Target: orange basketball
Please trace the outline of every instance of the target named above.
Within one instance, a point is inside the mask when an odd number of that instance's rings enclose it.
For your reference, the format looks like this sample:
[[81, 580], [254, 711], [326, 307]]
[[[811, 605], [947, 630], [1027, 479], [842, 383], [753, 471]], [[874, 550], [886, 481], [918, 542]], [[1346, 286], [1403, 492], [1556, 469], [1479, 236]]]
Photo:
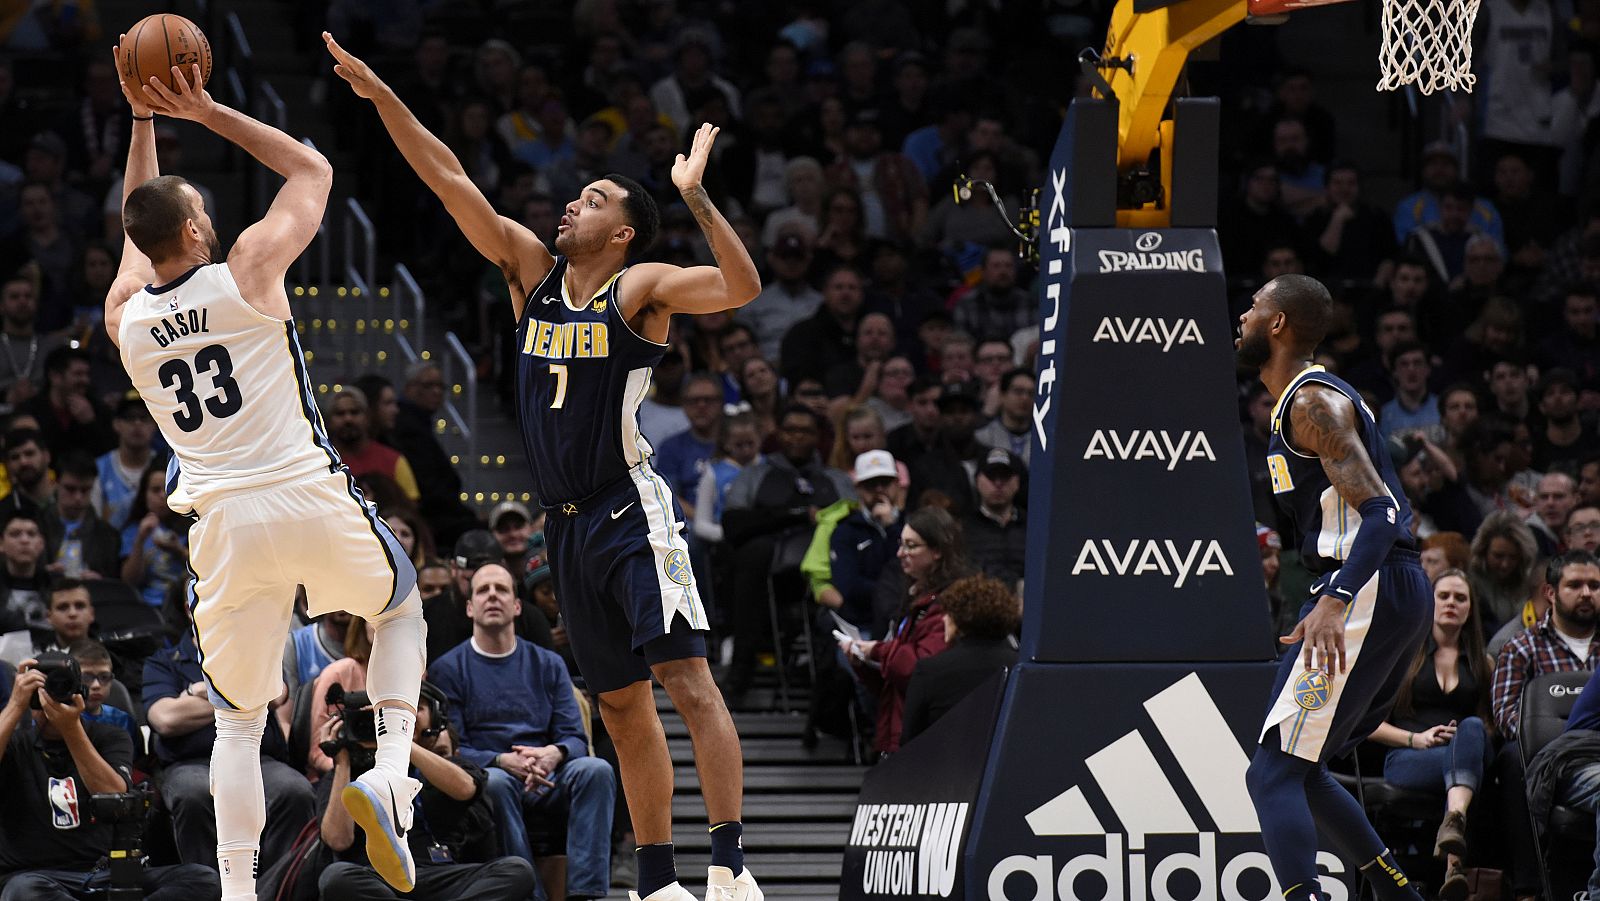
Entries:
[[174, 14], [155, 14], [140, 20], [126, 32], [126, 37], [119, 46], [122, 72], [130, 87], [149, 83], [149, 78], [154, 77], [171, 89], [175, 89], [171, 71], [172, 66], [180, 67], [187, 79], [192, 80], [192, 66], [199, 65], [202, 85], [209, 80], [213, 59], [209, 42], [201, 30], [187, 18]]

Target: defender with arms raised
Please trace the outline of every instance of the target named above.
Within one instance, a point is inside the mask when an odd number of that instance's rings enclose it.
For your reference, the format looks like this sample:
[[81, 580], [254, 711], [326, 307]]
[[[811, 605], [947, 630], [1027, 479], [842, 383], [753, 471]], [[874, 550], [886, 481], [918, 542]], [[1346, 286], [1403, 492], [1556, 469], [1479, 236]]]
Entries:
[[737, 235], [709, 200], [701, 181], [718, 129], [704, 124], [672, 168], [672, 179], [705, 235], [718, 266], [626, 265], [630, 256], [646, 249], [658, 230], [658, 214], [651, 196], [633, 180], [615, 174], [591, 183], [563, 211], [552, 256], [534, 232], [496, 213], [445, 145], [427, 131], [371, 69], [324, 34], [336, 71], [362, 97], [372, 101], [403, 156], [444, 205], [477, 250], [500, 268], [509, 286], [517, 329], [516, 391], [519, 416], [537, 494], [550, 515], [546, 527], [554, 577], [574, 655], [589, 686], [599, 692], [602, 717], [617, 746], [627, 800], [639, 845], [639, 893], [648, 901], [692, 899], [676, 880], [671, 841], [672, 764], [652, 696], [651, 675], [661, 682], [689, 727], [711, 826], [712, 854], [707, 898], [719, 901], [760, 901], [761, 892], [744, 866], [741, 841], [742, 760], [738, 737], [705, 661], [705, 615], [689, 563], [681, 512], [665, 480], [650, 465], [652, 450], [638, 429], [638, 408], [649, 392], [651, 370], [665, 352], [671, 314], [717, 312], [745, 305], [761, 291], [758, 273]]
[[1384, 721], [1416, 649], [1431, 623], [1431, 593], [1410, 533], [1411, 512], [1372, 412], [1351, 386], [1310, 362], [1331, 318], [1331, 297], [1320, 281], [1289, 274], [1272, 280], [1255, 294], [1251, 308], [1240, 317], [1239, 362], [1259, 369], [1262, 381], [1278, 400], [1273, 410], [1268, 465], [1275, 497], [1301, 529], [1303, 560], [1318, 576], [1297, 627], [1280, 641], [1296, 645], [1281, 661], [1271, 705], [1246, 777], [1267, 851], [1286, 901], [1321, 899], [1316, 862], [1319, 827], [1339, 851], [1356, 860], [1382, 901], [1421, 901], [1353, 797], [1330, 777], [1326, 761], [1349, 751]]
[[[325, 158], [285, 134], [215, 102], [173, 67], [174, 92], [158, 82], [122, 88], [134, 112], [122, 210], [126, 237], [121, 266], [106, 299], [105, 324], [124, 365], [173, 452], [168, 479], [169, 505], [198, 519], [190, 533], [190, 611], [217, 732], [211, 763], [223, 898], [252, 900], [260, 836], [266, 817], [259, 753], [268, 704], [283, 693], [280, 664], [298, 584], [305, 584], [311, 615], [344, 608], [376, 625], [367, 688], [377, 708], [377, 765], [345, 787], [344, 801], [367, 833], [369, 858], [386, 881], [409, 892], [416, 873], [405, 838], [419, 784], [407, 774], [424, 655], [425, 629], [414, 569], [395, 536], [361, 495], [330, 442], [313, 398], [284, 285], [285, 274], [320, 226], [333, 174]], [[158, 173], [152, 123], [155, 114], [195, 121], [238, 146], [286, 179], [265, 216], [241, 234], [225, 260], [200, 194], [181, 178]], [[191, 714], [206, 717], [204, 698], [184, 698], [200, 707]]]

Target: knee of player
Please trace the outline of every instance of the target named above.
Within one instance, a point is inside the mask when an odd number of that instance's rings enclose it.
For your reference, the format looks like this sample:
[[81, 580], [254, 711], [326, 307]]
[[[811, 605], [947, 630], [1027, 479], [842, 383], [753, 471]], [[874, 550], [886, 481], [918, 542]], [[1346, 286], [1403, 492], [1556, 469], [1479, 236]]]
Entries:
[[1267, 798], [1281, 785], [1287, 773], [1279, 758], [1286, 756], [1280, 751], [1263, 745], [1256, 748], [1246, 772], [1246, 786], [1252, 798], [1258, 803]]

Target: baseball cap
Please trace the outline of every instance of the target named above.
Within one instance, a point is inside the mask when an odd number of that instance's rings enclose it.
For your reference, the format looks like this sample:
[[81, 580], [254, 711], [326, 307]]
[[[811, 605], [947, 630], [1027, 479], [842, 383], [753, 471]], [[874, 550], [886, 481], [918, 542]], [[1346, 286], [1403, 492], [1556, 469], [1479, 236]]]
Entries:
[[525, 566], [524, 583], [528, 589], [551, 579], [551, 572], [547, 543], [543, 532], [538, 532], [530, 537], [528, 545], [528, 555]]
[[1257, 522], [1256, 527], [1256, 536], [1259, 550], [1273, 549], [1281, 550], [1282, 544], [1279, 533], [1267, 525]]
[[136, 391], [129, 390], [118, 402], [113, 412], [114, 419], [120, 419], [150, 418], [147, 406], [143, 399]]
[[29, 149], [37, 149], [51, 154], [59, 158], [65, 158], [67, 154], [67, 147], [63, 138], [52, 130], [35, 134], [29, 142]]
[[490, 529], [497, 529], [502, 519], [509, 515], [519, 516], [526, 522], [533, 522], [533, 517], [528, 507], [518, 501], [504, 501], [493, 508], [489, 518]]
[[946, 383], [937, 404], [941, 410], [953, 403], [959, 402], [966, 403], [974, 409], [981, 409], [982, 403], [977, 384], [969, 380], [961, 382]]
[[1431, 142], [1424, 147], [1420, 156], [1424, 161], [1437, 156], [1445, 156], [1459, 163], [1459, 158], [1451, 144], [1443, 140]]
[[854, 465], [854, 480], [858, 484], [877, 478], [898, 478], [898, 470], [895, 459], [891, 453], [885, 450], [869, 450], [857, 456]]
[[463, 569], [475, 569], [489, 563], [503, 563], [505, 558], [504, 550], [491, 532], [483, 529], [473, 529], [464, 533], [458, 538], [454, 550], [454, 561], [456, 566]]
[[880, 113], [875, 107], [863, 107], [855, 110], [848, 120], [847, 126], [860, 126], [879, 127], [881, 120]]
[[1021, 475], [1027, 470], [1018, 457], [1004, 448], [993, 448], [986, 455], [978, 468], [979, 472], [991, 477], [998, 473]]
[[797, 259], [805, 256], [810, 250], [808, 243], [801, 235], [794, 232], [787, 232], [780, 235], [774, 243], [771, 254], [789, 259]]

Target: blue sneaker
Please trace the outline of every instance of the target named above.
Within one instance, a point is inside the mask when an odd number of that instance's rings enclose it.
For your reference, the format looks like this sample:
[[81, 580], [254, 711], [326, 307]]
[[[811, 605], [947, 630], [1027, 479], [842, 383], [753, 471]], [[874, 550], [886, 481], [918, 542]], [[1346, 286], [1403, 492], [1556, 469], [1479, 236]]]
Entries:
[[396, 777], [386, 771], [373, 768], [343, 788], [342, 799], [351, 816], [367, 835], [366, 851], [371, 866], [396, 892], [407, 893], [414, 888], [416, 873], [415, 864], [405, 836], [412, 823], [413, 801], [422, 786], [419, 781], [408, 776]]

